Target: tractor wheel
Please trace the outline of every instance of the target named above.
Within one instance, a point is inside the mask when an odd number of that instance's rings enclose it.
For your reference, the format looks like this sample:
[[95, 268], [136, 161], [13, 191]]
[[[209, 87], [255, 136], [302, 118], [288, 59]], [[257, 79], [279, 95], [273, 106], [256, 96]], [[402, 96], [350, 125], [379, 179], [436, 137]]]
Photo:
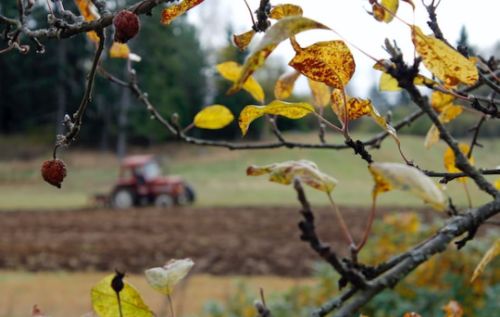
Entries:
[[174, 204], [174, 200], [173, 199], [170, 195], [166, 194], [159, 194], [155, 199], [155, 201], [154, 202], [156, 207], [166, 208], [170, 207]]
[[111, 201], [111, 206], [116, 209], [124, 209], [132, 207], [134, 203], [134, 201], [132, 193], [127, 189], [118, 189], [113, 195]]
[[177, 205], [183, 206], [191, 204], [195, 201], [195, 193], [192, 187], [188, 185], [185, 185], [183, 193], [177, 197], [176, 201]]

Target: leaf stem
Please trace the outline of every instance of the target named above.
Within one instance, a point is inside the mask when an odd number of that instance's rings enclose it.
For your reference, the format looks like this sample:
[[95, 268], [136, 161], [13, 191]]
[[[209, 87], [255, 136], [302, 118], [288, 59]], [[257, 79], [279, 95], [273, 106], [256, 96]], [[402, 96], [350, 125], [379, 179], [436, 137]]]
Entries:
[[341, 133], [343, 133], [343, 129], [330, 122], [330, 121], [325, 118], [320, 114], [316, 112], [312, 112], [320, 121], [324, 123], [328, 126], [337, 131]]
[[121, 303], [121, 299], [119, 293], [120, 292], [114, 292], [116, 293], [118, 306], [119, 314], [120, 317], [123, 317], [122, 307]]
[[170, 317], [175, 317], [175, 314], [173, 304], [172, 298], [170, 294], [168, 294], [167, 297], [169, 307], [170, 311]]
[[355, 251], [357, 253], [359, 253], [366, 243], [371, 232], [371, 230], [374, 220], [376, 212], [376, 196], [374, 193], [372, 196], [372, 204], [369, 217], [367, 226], [363, 235], [361, 242], [356, 246]]
[[327, 193], [327, 196], [330, 202], [334, 209], [337, 218], [339, 222], [345, 238], [349, 244], [351, 246], [355, 246], [355, 244], [351, 234], [338, 207], [332, 198], [330, 193]]

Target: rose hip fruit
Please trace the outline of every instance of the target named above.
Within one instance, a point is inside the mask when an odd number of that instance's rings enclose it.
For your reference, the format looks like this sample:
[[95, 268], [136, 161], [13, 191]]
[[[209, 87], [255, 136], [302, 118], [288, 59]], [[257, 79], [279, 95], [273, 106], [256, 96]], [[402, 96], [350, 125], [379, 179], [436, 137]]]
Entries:
[[59, 188], [61, 188], [61, 184], [66, 175], [66, 168], [64, 162], [58, 159], [54, 159], [52, 160], [48, 160], [43, 163], [41, 169], [41, 173], [44, 180], [50, 184]]
[[122, 43], [125, 43], [132, 38], [137, 34], [140, 28], [140, 22], [138, 16], [132, 12], [127, 10], [122, 10], [115, 16], [113, 20], [113, 24], [115, 28], [114, 41]]

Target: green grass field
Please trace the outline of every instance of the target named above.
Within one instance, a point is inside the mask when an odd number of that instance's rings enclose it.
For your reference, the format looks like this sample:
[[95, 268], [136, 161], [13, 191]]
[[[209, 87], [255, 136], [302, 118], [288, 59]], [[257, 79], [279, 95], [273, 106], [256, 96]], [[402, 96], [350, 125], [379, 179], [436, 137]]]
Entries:
[[[189, 146], [190, 145], [167, 145], [156, 148], [152, 151], [133, 151], [137, 153], [153, 152], [165, 158], [163, 165], [173, 174], [181, 175], [195, 187], [198, 196], [197, 205], [202, 206], [233, 205], [296, 205], [295, 192], [291, 187], [268, 182], [266, 176], [250, 177], [245, 175], [246, 167], [252, 164], [265, 164], [288, 160], [307, 159], [316, 162], [320, 169], [338, 179], [339, 184], [334, 193], [334, 198], [342, 205], [369, 205], [373, 182], [364, 162], [359, 157], [355, 157], [350, 149], [341, 151], [327, 150], [280, 149], [276, 150], [232, 151], [225, 149]], [[39, 172], [39, 167], [42, 161], [50, 156], [50, 147], [45, 156], [25, 161], [16, 160], [0, 161], [0, 210], [29, 209], [49, 209], [78, 208], [92, 205], [92, 194], [108, 191], [118, 174], [118, 161], [112, 155], [87, 152], [71, 148], [60, 156], [67, 162], [68, 174], [61, 190], [48, 185], [42, 181]], [[403, 151], [422, 168], [443, 171], [442, 157], [445, 147], [442, 143], [429, 150], [424, 149], [421, 137], [401, 136]], [[474, 154], [477, 167], [492, 167], [500, 165], [500, 143], [493, 140], [484, 141], [484, 148], [477, 148]], [[382, 195], [379, 204], [392, 205], [421, 206], [421, 202], [405, 193], [395, 191]], [[392, 139], [387, 139], [380, 150], [370, 150], [376, 161], [402, 162]], [[456, 204], [461, 205], [466, 204], [466, 197], [462, 183], [452, 182], [445, 188]], [[469, 180], [468, 186], [475, 204], [485, 201], [488, 197], [477, 190], [475, 184]], [[314, 204], [328, 204], [324, 194], [308, 189], [308, 195]], [[302, 135], [288, 134], [286, 138], [317, 142], [314, 135]], [[339, 136], [329, 138], [331, 142], [342, 142]]]

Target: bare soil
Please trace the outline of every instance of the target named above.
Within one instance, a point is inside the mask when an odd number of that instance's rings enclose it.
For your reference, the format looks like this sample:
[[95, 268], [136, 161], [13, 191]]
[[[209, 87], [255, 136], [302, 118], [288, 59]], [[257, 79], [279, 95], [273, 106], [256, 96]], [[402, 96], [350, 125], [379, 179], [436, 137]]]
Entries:
[[[312, 264], [320, 258], [300, 239], [297, 225], [301, 218], [298, 207], [245, 207], [193, 208], [188, 207], [166, 210], [147, 208], [124, 210], [97, 209], [65, 211], [0, 212], [0, 268], [7, 269], [88, 271], [107, 271], [118, 269], [130, 272], [140, 272], [146, 268], [161, 265], [171, 258], [191, 257], [196, 263], [196, 271], [220, 275], [233, 274], [259, 274], [287, 276], [302, 276], [310, 274]], [[347, 243], [343, 240], [332, 210], [328, 208], [317, 208], [316, 213], [318, 230], [322, 239], [331, 244], [335, 250], [347, 250]], [[369, 212], [364, 208], [344, 208], [341, 209], [356, 238], [360, 236]], [[394, 209], [379, 210], [379, 215]]]

